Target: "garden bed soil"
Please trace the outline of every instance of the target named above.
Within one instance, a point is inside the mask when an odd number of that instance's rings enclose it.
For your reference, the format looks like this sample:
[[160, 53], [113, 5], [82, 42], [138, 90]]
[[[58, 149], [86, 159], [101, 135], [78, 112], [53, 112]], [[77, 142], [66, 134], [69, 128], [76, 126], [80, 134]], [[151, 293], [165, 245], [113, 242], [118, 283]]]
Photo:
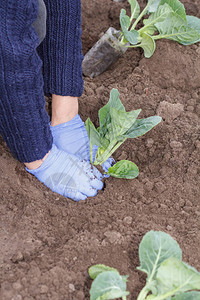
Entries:
[[[134, 300], [145, 281], [145, 276], [135, 269], [139, 265], [138, 254], [138, 246], [144, 234], [150, 230], [160, 230], [170, 234], [177, 240], [183, 250], [183, 259], [200, 271], [200, 152], [200, 45], [183, 46], [171, 41], [164, 40], [157, 42], [156, 52], [151, 59], [145, 59], [141, 50], [130, 50], [103, 74], [94, 79], [85, 78], [84, 92], [80, 100], [80, 114], [85, 121], [88, 116], [97, 124], [97, 111], [107, 102], [111, 88], [118, 88], [121, 99], [127, 110], [142, 108], [141, 118], [157, 114], [163, 117], [163, 121], [147, 134], [134, 140], [127, 140], [115, 154], [115, 159], [128, 159], [134, 161], [140, 168], [140, 176], [133, 180], [127, 180], [111, 178], [106, 179], [104, 190], [99, 192], [96, 197], [77, 203], [52, 192], [25, 170], [23, 165], [14, 159], [2, 139], [0, 139], [0, 207], [1, 211], [0, 228], [0, 279], [1, 285], [0, 300], [78, 300], [89, 299], [90, 280], [87, 271], [91, 265], [102, 263], [119, 269], [120, 273], [129, 275], [128, 289], [131, 293], [128, 299]], [[119, 29], [118, 17], [121, 6], [129, 7], [127, 3], [116, 3], [110, 0], [83, 0], [83, 52], [86, 53], [104, 32], [111, 26]], [[199, 2], [190, 0], [184, 3], [188, 13], [200, 17]]]

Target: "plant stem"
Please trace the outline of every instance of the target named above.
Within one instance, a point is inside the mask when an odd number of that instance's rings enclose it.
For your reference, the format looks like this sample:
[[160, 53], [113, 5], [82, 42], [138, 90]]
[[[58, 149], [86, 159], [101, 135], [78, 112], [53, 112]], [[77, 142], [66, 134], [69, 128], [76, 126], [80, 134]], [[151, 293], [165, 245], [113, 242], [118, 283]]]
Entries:
[[[98, 159], [95, 159], [94, 165], [100, 165], [106, 161], [107, 159], [107, 155], [109, 159], [110, 155], [110, 152], [111, 150], [114, 146], [116, 142], [115, 140], [114, 142], [110, 143], [106, 150], [104, 151], [102, 155], [99, 155], [101, 156], [96, 158]], [[97, 151], [97, 156], [98, 154], [98, 149]]]
[[100, 158], [96, 159], [95, 160], [94, 165], [102, 165], [115, 151], [124, 141], [120, 142], [119, 142], [116, 144], [117, 141], [115, 140], [114, 142], [110, 143], [110, 144], [106, 150], [104, 152]]
[[177, 33], [171, 33], [173, 34], [163, 35], [162, 34], [156, 35], [151, 37], [155, 40], [166, 38], [167, 40], [167, 38], [179, 35], [182, 35]]
[[149, 28], [149, 25], [146, 25], [144, 26], [138, 30], [138, 32], [139, 34], [142, 30], [143, 32], [145, 28], [146, 29], [148, 26]]
[[141, 300], [145, 299], [149, 291], [149, 290], [148, 286], [151, 285], [153, 278], [157, 268], [159, 259], [161, 254], [161, 248], [160, 248], [155, 262], [150, 277], [147, 282], [146, 286], [142, 289], [137, 299], [137, 300]]
[[[150, 0], [146, 7], [144, 9], [140, 14], [131, 27], [131, 24], [128, 29], [127, 27], [127, 29], [128, 31], [133, 30], [134, 30], [136, 26], [141, 19], [146, 13], [147, 10], [149, 6], [152, 2], [154, 0]], [[120, 43], [122, 46], [126, 44], [128, 42], [125, 42], [125, 38], [123, 35], [122, 41], [121, 39]], [[133, 19], [133, 14], [132, 14], [130, 19], [131, 23]]]
[[[135, 44], [137, 45], [133, 45], [129, 46], [129, 45], [125, 47], [129, 48], [133, 48], [140, 47], [141, 44]], [[124, 38], [120, 41], [120, 45], [123, 46], [126, 44], [128, 43], [123, 41], [124, 39]]]
[[176, 292], [179, 291], [180, 287], [176, 289], [174, 289], [174, 290], [162, 295], [158, 296], [155, 297], [154, 300], [162, 300], [167, 299], [167, 298], [172, 296], [175, 295]]
[[159, 34], [159, 35], [152, 36], [153, 39], [156, 40], [160, 39], [165, 38], [176, 35], [177, 34], [166, 35], [168, 36], [164, 35]]
[[163, 37], [163, 36], [159, 34], [159, 35], [152, 36], [153, 39], [156, 40], [164, 38]]
[[105, 151], [101, 157], [100, 155], [100, 159], [95, 160], [95, 163], [93, 164], [97, 165], [101, 165], [111, 156], [114, 151], [112, 153], [112, 149], [114, 146], [112, 142], [110, 145]]
[[[123, 34], [121, 35], [123, 36], [120, 42], [121, 45], [124, 45], [128, 42], [125, 42], [125, 36], [124, 38]], [[130, 22], [131, 24], [134, 18], [134, 11], [130, 18]], [[128, 31], [131, 25], [130, 23], [130, 25], [127, 29]]]
[[93, 150], [92, 152], [93, 148], [93, 146], [90, 142], [90, 162], [92, 166], [93, 164]]
[[[125, 47], [130, 48], [136, 48], [141, 46], [141, 42], [140, 44], [132, 45], [128, 45]], [[123, 38], [120, 42], [120, 45], [123, 46], [128, 42], [124, 43], [123, 42]], [[138, 37], [138, 41], [141, 41], [139, 39]]]
[[141, 46], [141, 42], [140, 44], [129, 46], [127, 47], [130, 48], [136, 48]]
[[150, 0], [146, 7], [144, 9], [140, 14], [133, 24], [130, 30], [136, 29], [135, 28], [136, 26], [141, 19], [146, 13], [146, 12], [148, 9], [148, 8], [152, 2], [154, 0]]
[[160, 256], [161, 256], [161, 248], [159, 248], [158, 254], [156, 260], [154, 264], [154, 266], [151, 273], [150, 278], [148, 280], [147, 284], [151, 284], [151, 282], [153, 279], [155, 273], [157, 269], [158, 264]]
[[130, 18], [130, 22], [132, 22], [134, 18], [135, 11], [134, 11], [131, 16]]
[[[176, 294], [175, 293], [180, 289], [178, 287], [177, 289], [173, 289], [175, 290], [169, 292], [162, 295], [156, 296], [152, 299], [154, 300], [163, 300], [167, 299], [167, 298], [172, 296]], [[145, 300], [146, 297], [149, 291], [148, 289], [147, 291], [145, 286], [141, 291], [137, 299], [138, 300]]]
[[164, 13], [158, 16], [158, 17], [154, 19], [150, 22], [138, 30], [139, 33], [145, 31], [146, 29], [147, 28], [152, 26], [153, 24], [153, 27], [155, 23], [159, 21], [159, 19], [163, 17], [163, 14], [165, 17], [166, 13]]
[[148, 291], [146, 285], [141, 291], [138, 296], [137, 300], [144, 300], [146, 297], [149, 291], [149, 289]]
[[[122, 46], [125, 46], [127, 43], [127, 41], [126, 41], [124, 36], [123, 36], [120, 42], [121, 47]], [[129, 47], [129, 46], [128, 45], [128, 47]]]

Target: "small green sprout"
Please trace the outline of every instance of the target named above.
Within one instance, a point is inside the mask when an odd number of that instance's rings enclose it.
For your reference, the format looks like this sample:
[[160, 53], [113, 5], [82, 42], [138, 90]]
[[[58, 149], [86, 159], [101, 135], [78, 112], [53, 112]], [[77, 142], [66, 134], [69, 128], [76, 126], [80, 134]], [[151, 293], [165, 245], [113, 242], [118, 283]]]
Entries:
[[[119, 98], [119, 93], [117, 89], [112, 89], [110, 94], [110, 98], [108, 103], [99, 110], [99, 122], [100, 126], [96, 129], [89, 117], [85, 123], [86, 129], [89, 137], [90, 143], [90, 158], [91, 164], [98, 165], [102, 165], [118, 148], [127, 138], [136, 138], [144, 134], [150, 130], [159, 123], [163, 120], [158, 116], [154, 116], [144, 119], [137, 119], [138, 116], [142, 109], [134, 110], [127, 113], [124, 106]], [[109, 168], [107, 174], [115, 177], [120, 178], [132, 179], [138, 176], [139, 172], [138, 168], [133, 162], [126, 160], [121, 160], [113, 166]], [[93, 147], [94, 145], [98, 146], [96, 154], [94, 159]]]
[[[182, 252], [178, 244], [170, 235], [160, 231], [151, 231], [146, 233], [141, 242], [139, 248], [139, 253], [140, 265], [137, 269], [147, 274], [146, 284], [139, 294], [136, 300], [200, 300], [200, 273], [194, 268], [182, 261]], [[127, 276], [121, 276], [117, 269], [111, 268], [104, 265], [95, 265], [89, 268], [89, 274], [92, 279], [94, 279], [90, 291], [90, 300], [106, 300], [120, 298], [123, 300], [127, 300], [129, 293], [126, 289]]]

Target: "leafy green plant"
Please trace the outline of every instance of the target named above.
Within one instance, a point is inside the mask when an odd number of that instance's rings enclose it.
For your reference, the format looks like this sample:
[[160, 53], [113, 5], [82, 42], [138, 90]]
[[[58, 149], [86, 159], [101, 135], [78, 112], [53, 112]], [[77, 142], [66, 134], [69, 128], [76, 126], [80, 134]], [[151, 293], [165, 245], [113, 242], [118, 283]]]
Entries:
[[[147, 5], [141, 13], [140, 11], [140, 7], [137, 0], [128, 0], [131, 7], [131, 14], [130, 18], [126, 13], [126, 9], [122, 9], [120, 15], [121, 33], [120, 40], [120, 44], [129, 47], [139, 47], [143, 48], [145, 57], [148, 58], [152, 56], [156, 47], [155, 41], [162, 38], [173, 40], [184, 45], [189, 45], [200, 41], [200, 19], [196, 17], [186, 15], [184, 5], [178, 0], [148, 0]], [[143, 20], [144, 26], [138, 30], [135, 29], [138, 23], [146, 14], [150, 14], [148, 18]]]
[[[117, 89], [112, 89], [110, 94], [110, 98], [107, 104], [100, 109], [98, 114], [99, 116], [99, 122], [100, 126], [96, 129], [89, 117], [85, 123], [86, 129], [89, 137], [90, 143], [90, 158], [91, 164], [98, 165], [102, 165], [116, 150], [127, 138], [135, 138], [140, 136], [144, 134], [150, 130], [156, 125], [161, 122], [161, 117], [157, 116], [153, 116], [145, 119], [137, 119], [138, 116], [142, 109], [134, 110], [127, 113], [124, 106], [119, 98], [119, 93]], [[108, 170], [107, 174], [118, 178], [122, 178], [131, 179], [137, 177], [139, 173], [138, 167], [134, 163], [127, 160], [121, 160]], [[93, 160], [93, 147], [95, 144], [98, 148], [95, 157]]]
[[[137, 269], [147, 274], [146, 284], [139, 294], [136, 300], [200, 300], [200, 273], [194, 268], [182, 261], [182, 252], [177, 242], [169, 235], [163, 232], [157, 231], [149, 231], [143, 238], [139, 247], [139, 253], [140, 265]], [[90, 291], [90, 300], [104, 300], [122, 298], [122, 300], [126, 300], [129, 293], [126, 289], [127, 276], [121, 276], [118, 271], [119, 270], [103, 265], [95, 265], [89, 268], [89, 274], [92, 279], [94, 279]]]

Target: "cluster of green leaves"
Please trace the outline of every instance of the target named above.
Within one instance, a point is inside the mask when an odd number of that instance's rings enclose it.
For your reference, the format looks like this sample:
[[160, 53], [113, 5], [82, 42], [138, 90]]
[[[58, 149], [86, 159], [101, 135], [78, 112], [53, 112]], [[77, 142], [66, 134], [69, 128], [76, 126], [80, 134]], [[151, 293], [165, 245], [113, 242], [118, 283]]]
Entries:
[[[139, 47], [143, 48], [145, 57], [148, 58], [152, 56], [156, 48], [155, 40], [164, 38], [173, 40], [185, 45], [189, 45], [200, 41], [200, 19], [196, 17], [186, 15], [184, 5], [178, 0], [149, 0], [144, 10], [140, 13], [140, 7], [137, 0], [128, 0], [131, 7], [131, 14], [130, 18], [126, 13], [126, 9], [122, 9], [120, 14], [121, 34], [120, 40], [121, 44], [131, 47]], [[136, 26], [145, 14], [150, 14], [148, 18], [143, 20], [144, 26], [138, 30], [136, 30]]]
[[[169, 235], [163, 232], [157, 231], [149, 231], [143, 238], [139, 247], [139, 253], [140, 265], [137, 269], [147, 274], [146, 284], [139, 294], [136, 300], [200, 300], [200, 273], [194, 268], [182, 261], [182, 252], [177, 242]], [[129, 293], [126, 289], [127, 276], [121, 276], [117, 269], [111, 268], [104, 265], [95, 265], [89, 268], [89, 274], [92, 279], [94, 279], [90, 291], [90, 300], [104, 300], [120, 298], [126, 300]]]
[[[127, 113], [124, 106], [119, 98], [119, 93], [117, 89], [112, 89], [110, 93], [110, 98], [107, 104], [100, 109], [98, 114], [99, 116], [99, 122], [100, 126], [96, 129], [89, 117], [85, 123], [86, 129], [89, 137], [90, 143], [90, 158], [91, 164], [98, 165], [102, 165], [115, 151], [127, 138], [135, 138], [140, 136], [144, 134], [150, 130], [161, 121], [161, 117], [157, 116], [153, 116], [145, 119], [137, 119], [138, 116], [142, 109], [134, 110]], [[118, 178], [122, 178], [131, 179], [137, 177], [139, 173], [138, 167], [132, 162], [127, 160], [121, 160], [113, 166], [109, 168], [107, 174]], [[94, 144], [98, 147], [94, 160], [93, 149]]]

